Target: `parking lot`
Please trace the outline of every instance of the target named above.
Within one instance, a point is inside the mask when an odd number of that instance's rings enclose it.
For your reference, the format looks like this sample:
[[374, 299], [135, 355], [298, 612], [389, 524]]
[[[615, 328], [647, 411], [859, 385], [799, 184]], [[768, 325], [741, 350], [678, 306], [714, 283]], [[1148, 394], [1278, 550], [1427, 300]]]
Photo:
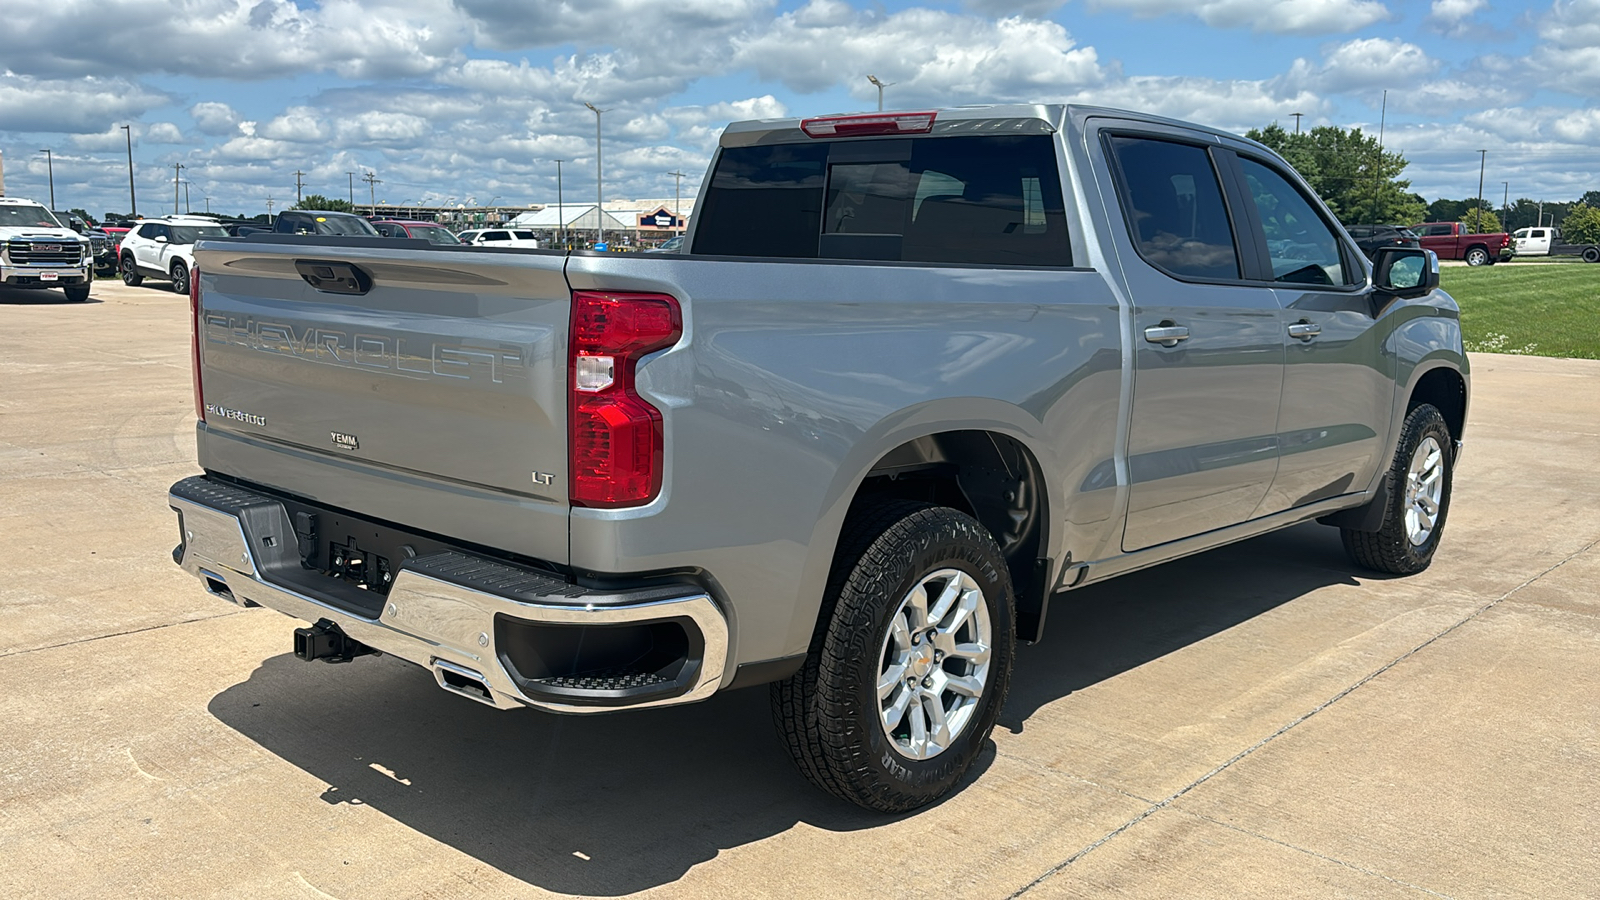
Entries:
[[264, 609], [240, 610], [210, 596], [170, 561], [177, 534], [165, 489], [195, 471], [187, 300], [153, 281], [137, 289], [102, 280], [87, 304], [63, 303], [59, 292], [0, 291], [0, 894], [10, 897], [501, 897], [552, 894], [735, 897], [880, 897], [1597, 896], [1600, 887], [1600, 453], [1600, 361], [1474, 356], [1474, 398], [1445, 541], [1432, 569], [1408, 579], [1376, 578], [1347, 564], [1335, 531], [1312, 523], [1062, 596], [1052, 605], [1047, 641], [1020, 651], [1011, 697], [973, 781], [940, 805], [903, 818], [875, 817], [816, 792], [795, 771], [773, 735], [764, 688], [732, 692], [698, 705], [588, 718], [496, 711], [439, 691], [429, 673], [385, 656], [338, 666], [300, 663], [289, 652], [294, 621]]

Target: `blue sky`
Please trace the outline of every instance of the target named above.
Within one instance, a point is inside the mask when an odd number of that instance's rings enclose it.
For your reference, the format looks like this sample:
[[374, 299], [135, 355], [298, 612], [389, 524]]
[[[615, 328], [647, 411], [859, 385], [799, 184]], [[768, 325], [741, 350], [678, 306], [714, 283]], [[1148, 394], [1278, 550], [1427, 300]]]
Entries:
[[1377, 128], [1384, 89], [1389, 91], [1384, 141], [1412, 161], [1406, 175], [1427, 198], [1472, 196], [1477, 190], [1479, 149], [1488, 149], [1485, 195], [1567, 200], [1600, 185], [1600, 0], [968, 0], [868, 3], [844, 0], [200, 0], [55, 0], [8, 9], [8, 35], [0, 55], [0, 138], [8, 195], [46, 197], [45, 147], [53, 150], [57, 204], [100, 212], [128, 209], [124, 124], [131, 124], [141, 212], [171, 212], [174, 163], [183, 163], [191, 207], [252, 214], [293, 199], [298, 168], [309, 192], [345, 197], [351, 173], [375, 172], [379, 201], [534, 203], [554, 200], [557, 157], [569, 200], [594, 195], [594, 118], [582, 101], [604, 107], [606, 197], [670, 197], [673, 170], [684, 171], [684, 193], [695, 191], [721, 126], [732, 119], [872, 109], [877, 99], [867, 73], [888, 81], [887, 106], [909, 108], [1016, 100], [1084, 102], [1146, 110], [1241, 131], [1275, 121]]

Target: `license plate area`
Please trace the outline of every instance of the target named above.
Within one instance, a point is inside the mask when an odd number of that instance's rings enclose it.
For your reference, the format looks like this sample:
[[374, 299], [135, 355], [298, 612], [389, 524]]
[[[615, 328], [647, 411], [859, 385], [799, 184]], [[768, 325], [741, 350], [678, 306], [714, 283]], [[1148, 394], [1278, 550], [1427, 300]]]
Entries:
[[40, 272], [40, 278], [42, 282], [54, 282], [59, 280], [59, 273], [55, 272]]

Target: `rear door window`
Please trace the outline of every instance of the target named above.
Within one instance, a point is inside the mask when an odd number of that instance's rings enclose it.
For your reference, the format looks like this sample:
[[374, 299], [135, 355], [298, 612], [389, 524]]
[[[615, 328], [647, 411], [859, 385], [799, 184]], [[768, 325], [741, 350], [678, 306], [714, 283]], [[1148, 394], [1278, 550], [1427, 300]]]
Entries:
[[537, 239], [534, 233], [530, 231], [516, 231], [512, 233], [518, 240], [526, 240], [533, 241]]
[[1241, 277], [1237, 249], [1219, 179], [1207, 150], [1200, 146], [1146, 137], [1113, 136], [1108, 140], [1119, 174], [1119, 192], [1131, 237], [1144, 260], [1170, 274], [1190, 278], [1230, 280]]
[[490, 231], [483, 234], [483, 240], [488, 241], [506, 241], [510, 239], [509, 234], [504, 231]]
[[695, 252], [728, 255], [1035, 266], [1070, 266], [1071, 258], [1052, 137], [1045, 135], [936, 138], [846, 142], [725, 149], [719, 159], [694, 247]]

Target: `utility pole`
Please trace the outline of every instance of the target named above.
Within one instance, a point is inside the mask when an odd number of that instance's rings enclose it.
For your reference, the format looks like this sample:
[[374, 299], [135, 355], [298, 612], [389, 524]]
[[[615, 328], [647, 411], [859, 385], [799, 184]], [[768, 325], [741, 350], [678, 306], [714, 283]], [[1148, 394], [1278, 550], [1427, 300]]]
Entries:
[[206, 211], [208, 215], [210, 214], [209, 205], [209, 195], [203, 195]]
[[683, 234], [683, 220], [681, 212], [681, 179], [686, 175], [680, 171], [666, 173], [675, 177], [675, 197], [674, 216], [676, 220], [678, 235], [681, 238]]
[[898, 83], [885, 83], [875, 76], [870, 74], [865, 77], [877, 88], [878, 96], [878, 111], [883, 111], [884, 105], [883, 96], [884, 88], [891, 86]]
[[1502, 227], [1505, 230], [1509, 230], [1509, 207], [1508, 203], [1509, 195], [1509, 186], [1508, 182], [1503, 181]]
[[1486, 148], [1480, 151], [1480, 182], [1475, 210], [1474, 225], [1474, 233], [1481, 233], [1481, 214], [1483, 201], [1482, 198], [1483, 189], [1484, 169], [1486, 162]]
[[1380, 131], [1378, 143], [1378, 155], [1375, 174], [1375, 184], [1373, 214], [1373, 224], [1377, 224], [1380, 216], [1379, 209], [1383, 176], [1383, 155], [1384, 133], [1386, 121], [1386, 106], [1387, 90], [1384, 90], [1380, 118]]
[[186, 166], [180, 163], [174, 163], [174, 215], [177, 215], [179, 211], [179, 193], [181, 177], [181, 172]]
[[1295, 133], [1296, 135], [1300, 134], [1301, 119], [1303, 118], [1305, 114], [1297, 112], [1291, 114], [1295, 120]]
[[302, 198], [303, 178], [304, 172], [297, 170], [293, 173], [296, 177], [297, 207], [303, 202]]
[[192, 213], [192, 207], [190, 203], [190, 196], [189, 189], [190, 183], [187, 179], [183, 181], [184, 205], [184, 211], [186, 215]]
[[375, 216], [375, 183], [382, 183], [381, 180], [376, 178], [374, 172], [369, 171], [364, 175], [363, 180], [368, 183], [369, 187], [370, 207], [370, 214]]
[[563, 249], [567, 249], [567, 239], [564, 226], [564, 214], [562, 192], [562, 183], [561, 164], [566, 160], [562, 159], [556, 159], [558, 188], [558, 231]]
[[275, 199], [269, 195], [266, 199], [266, 204], [268, 211], [269, 218], [268, 223], [269, 229], [273, 224], [273, 207], [275, 203]]
[[56, 206], [53, 185], [53, 157], [51, 149], [42, 149], [40, 152], [47, 156], [47, 169], [49, 176], [49, 184], [50, 210], [54, 213]]
[[603, 175], [601, 149], [601, 114], [607, 110], [602, 110], [596, 107], [591, 103], [586, 101], [584, 105], [596, 114], [596, 121], [597, 149], [596, 147], [597, 186], [596, 223], [597, 233], [596, 245], [604, 242], [603, 233]]
[[131, 128], [128, 124], [119, 127], [126, 131], [127, 141], [127, 152], [130, 194], [130, 217], [137, 218], [137, 209], [134, 182], [134, 170], [131, 152]]
[[355, 210], [353, 195], [353, 190], [354, 172], [347, 172], [347, 178], [349, 185], [349, 201], [352, 212]]

